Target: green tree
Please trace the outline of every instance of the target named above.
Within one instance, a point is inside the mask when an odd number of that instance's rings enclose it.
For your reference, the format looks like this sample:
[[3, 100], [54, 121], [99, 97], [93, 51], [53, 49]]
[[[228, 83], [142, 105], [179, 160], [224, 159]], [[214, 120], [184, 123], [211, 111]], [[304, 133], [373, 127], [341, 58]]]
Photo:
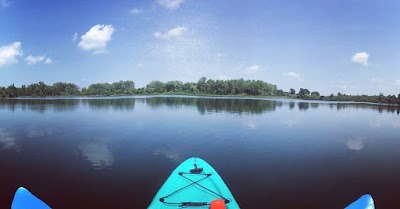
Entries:
[[298, 91], [298, 96], [301, 98], [306, 98], [310, 93], [311, 92], [307, 89], [300, 88], [299, 93]]
[[2, 87], [0, 87], [0, 97], [4, 98], [4, 97], [8, 96], [6, 94], [6, 90]]
[[296, 93], [295, 89], [291, 88], [289, 92], [290, 94], [295, 95]]
[[15, 87], [13, 83], [12, 85], [8, 86], [6, 90], [6, 93], [8, 97], [18, 97], [18, 91], [16, 87]]
[[319, 97], [320, 95], [320, 93], [316, 91], [312, 91], [314, 92], [311, 92], [311, 96], [315, 97]]
[[206, 93], [206, 84], [207, 78], [205, 77], [201, 77], [203, 78], [200, 78], [197, 84], [197, 89], [200, 91], [198, 92], [205, 93]]
[[164, 86], [166, 85], [163, 82], [159, 81], [151, 81], [150, 83], [146, 85], [146, 91], [149, 93], [161, 93], [165, 92]]

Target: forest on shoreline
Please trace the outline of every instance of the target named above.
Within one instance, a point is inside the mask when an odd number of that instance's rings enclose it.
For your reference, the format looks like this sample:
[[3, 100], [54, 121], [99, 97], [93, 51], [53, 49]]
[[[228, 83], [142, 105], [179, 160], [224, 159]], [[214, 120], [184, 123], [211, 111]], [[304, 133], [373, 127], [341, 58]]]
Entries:
[[271, 97], [281, 97], [299, 99], [331, 101], [346, 101], [396, 104], [400, 105], [400, 94], [396, 95], [383, 95], [383, 94], [371, 96], [367, 95], [348, 95], [340, 93], [328, 95], [322, 95], [317, 91], [311, 91], [305, 88], [301, 88], [297, 91], [292, 88], [287, 91], [277, 88], [277, 86], [260, 80], [246, 80], [242, 79], [222, 80], [214, 80], [203, 77], [196, 82], [168, 81], [169, 82], [152, 81], [143, 88], [135, 88], [134, 81], [122, 81], [111, 83], [95, 83], [87, 87], [81, 88], [75, 84], [71, 83], [59, 82], [50, 85], [40, 82], [28, 85], [24, 85], [17, 87], [13, 84], [7, 87], [0, 87], [0, 98], [31, 97], [46, 97], [69, 96], [113, 96], [136, 95], [161, 94], [205, 95], [228, 96], [248, 96]]

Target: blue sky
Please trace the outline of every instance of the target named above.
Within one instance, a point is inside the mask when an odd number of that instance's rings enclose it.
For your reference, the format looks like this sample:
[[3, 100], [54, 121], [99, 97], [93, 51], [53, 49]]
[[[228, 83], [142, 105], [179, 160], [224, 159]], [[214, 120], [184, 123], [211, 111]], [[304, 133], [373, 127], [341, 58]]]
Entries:
[[327, 94], [340, 92], [350, 94], [400, 94], [400, 1], [388, 0], [375, 1], [369, 0], [307, 0], [303, 1], [263, 0], [242, 1], [238, 0], [107, 0], [65, 1], [43, 0], [0, 0], [0, 86], [29, 84], [40, 81], [50, 84], [60, 81], [77, 83], [81, 88], [97, 82], [112, 82], [122, 80], [133, 80], [138, 88], [153, 80], [167, 81], [171, 80], [196, 81], [203, 76], [214, 79], [259, 79], [275, 84], [282, 90], [305, 88]]

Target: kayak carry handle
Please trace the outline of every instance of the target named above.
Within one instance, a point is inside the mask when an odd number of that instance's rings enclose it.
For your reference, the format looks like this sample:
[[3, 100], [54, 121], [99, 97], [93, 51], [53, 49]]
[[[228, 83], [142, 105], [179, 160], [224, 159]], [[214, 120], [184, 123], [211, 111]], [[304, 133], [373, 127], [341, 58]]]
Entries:
[[209, 204], [206, 202], [183, 202], [182, 201], [181, 206], [204, 206]]
[[203, 170], [203, 168], [193, 168], [195, 169], [191, 169], [190, 172], [190, 173], [195, 174], [200, 174]]
[[190, 169], [190, 173], [195, 174], [200, 174], [203, 170], [203, 168], [198, 168], [197, 164], [195, 162], [194, 164], [194, 168], [192, 169]]

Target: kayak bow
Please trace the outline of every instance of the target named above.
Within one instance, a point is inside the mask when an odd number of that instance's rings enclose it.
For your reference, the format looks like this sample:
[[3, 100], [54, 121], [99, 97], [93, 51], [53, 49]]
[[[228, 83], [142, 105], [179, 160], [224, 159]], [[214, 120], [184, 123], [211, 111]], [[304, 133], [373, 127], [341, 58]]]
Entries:
[[213, 205], [220, 205], [224, 204], [227, 209], [238, 209], [240, 208], [229, 189], [220, 176], [207, 162], [199, 158], [189, 158], [177, 167], [158, 191], [148, 208], [151, 209], [172, 209], [186, 207], [194, 207], [200, 209], [209, 209], [211, 205], [216, 208], [224, 208], [222, 207]]
[[23, 187], [19, 187], [16, 192], [14, 196], [14, 198], [11, 205], [11, 209], [51, 209], [48, 205], [34, 195], [25, 188]]

